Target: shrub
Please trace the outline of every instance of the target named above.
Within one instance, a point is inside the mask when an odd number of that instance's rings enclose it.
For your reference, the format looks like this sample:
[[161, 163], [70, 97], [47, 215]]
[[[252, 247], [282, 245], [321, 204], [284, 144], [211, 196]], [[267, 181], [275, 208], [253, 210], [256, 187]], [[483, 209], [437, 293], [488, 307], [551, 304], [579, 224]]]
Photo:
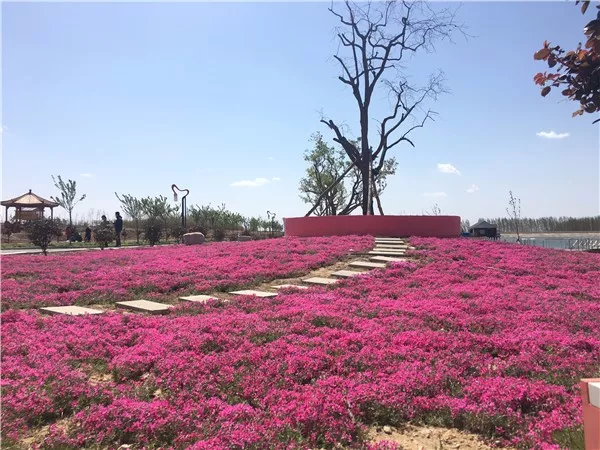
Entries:
[[101, 249], [103, 249], [111, 242], [115, 239], [115, 234], [113, 226], [109, 221], [101, 223], [95, 231], [95, 237], [96, 241], [100, 244]]
[[28, 237], [32, 244], [41, 248], [44, 255], [47, 255], [47, 249], [52, 239], [60, 230], [56, 222], [50, 219], [40, 219], [38, 220], [28, 222], [25, 227]]
[[225, 230], [221, 228], [218, 228], [213, 231], [213, 236], [214, 240], [219, 241], [223, 241], [225, 238]]
[[182, 225], [172, 226], [170, 236], [175, 238], [177, 242], [177, 243], [181, 243], [183, 238], [183, 236], [186, 232], [185, 228]]
[[158, 243], [160, 240], [162, 229], [161, 223], [158, 219], [150, 218], [146, 223], [144, 229], [145, 240], [152, 246]]
[[16, 222], [12, 223], [7, 221], [3, 224], [2, 225], [2, 234], [6, 235], [7, 237], [7, 243], [11, 242], [10, 241], [10, 236], [15, 233], [19, 233], [21, 230], [21, 226], [19, 222]]

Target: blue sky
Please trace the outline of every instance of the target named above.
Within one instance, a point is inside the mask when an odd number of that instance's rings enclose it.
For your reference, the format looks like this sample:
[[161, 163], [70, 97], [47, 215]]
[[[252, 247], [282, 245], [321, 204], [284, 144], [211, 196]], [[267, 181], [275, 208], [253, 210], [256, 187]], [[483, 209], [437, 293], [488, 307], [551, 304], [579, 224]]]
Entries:
[[[320, 112], [358, 132], [357, 110], [348, 88], [336, 79], [340, 72], [332, 56], [338, 47], [333, 34], [335, 19], [327, 10], [328, 3], [189, 3], [177, 4], [2, 3], [2, 198], [11, 198], [30, 189], [43, 196], [56, 195], [51, 174], [77, 180], [78, 189], [88, 197], [74, 210], [80, 218], [119, 209], [114, 192], [143, 196], [171, 195], [171, 183], [191, 189], [188, 204], [223, 204], [246, 215], [265, 215], [268, 209], [279, 217], [301, 216], [310, 208], [298, 198], [298, 184], [306, 167], [302, 157], [312, 133], [320, 130], [329, 141], [332, 134], [319, 122]], [[559, 94], [542, 98], [531, 78], [545, 67], [531, 57], [546, 39], [572, 49], [582, 38], [582, 28], [590, 19], [571, 3], [462, 3], [457, 16], [472, 37], [439, 44], [435, 53], [421, 55], [407, 63], [408, 74], [416, 84], [423, 84], [432, 70], [443, 69], [450, 92], [430, 106], [439, 113], [438, 119], [412, 134], [416, 147], [399, 146], [392, 152], [400, 164], [382, 197], [386, 214], [421, 214], [437, 203], [444, 214], [455, 214], [472, 221], [480, 217], [504, 216], [510, 188], [522, 201], [522, 216], [599, 215], [599, 130], [591, 115], [572, 119], [576, 104], [563, 101]], [[389, 107], [386, 99], [373, 106], [373, 117], [383, 117]], [[552, 132], [564, 138], [548, 138], [537, 134]], [[458, 3], [435, 5], [457, 7]]]

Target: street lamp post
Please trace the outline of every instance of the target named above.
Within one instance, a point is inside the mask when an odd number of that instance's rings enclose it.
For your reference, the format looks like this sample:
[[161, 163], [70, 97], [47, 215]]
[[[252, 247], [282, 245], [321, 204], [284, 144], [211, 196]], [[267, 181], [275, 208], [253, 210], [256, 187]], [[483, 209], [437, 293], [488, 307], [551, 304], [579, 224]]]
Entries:
[[182, 221], [181, 223], [185, 233], [187, 220], [186, 197], [190, 194], [188, 189], [181, 189], [179, 188], [174, 184], [173, 183], [172, 188], [174, 195], [174, 201], [177, 201], [178, 197], [176, 190], [180, 192], [187, 192], [182, 196], [181, 201], [181, 215]]

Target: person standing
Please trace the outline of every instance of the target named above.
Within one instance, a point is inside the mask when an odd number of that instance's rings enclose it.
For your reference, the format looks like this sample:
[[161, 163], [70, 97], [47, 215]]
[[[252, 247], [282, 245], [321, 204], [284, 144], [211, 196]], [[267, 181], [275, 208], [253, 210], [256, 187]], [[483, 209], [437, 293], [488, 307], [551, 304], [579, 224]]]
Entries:
[[119, 212], [115, 212], [116, 219], [114, 223], [114, 227], [116, 236], [116, 246], [119, 247], [121, 246], [121, 233], [123, 229], [123, 221], [121, 216]]

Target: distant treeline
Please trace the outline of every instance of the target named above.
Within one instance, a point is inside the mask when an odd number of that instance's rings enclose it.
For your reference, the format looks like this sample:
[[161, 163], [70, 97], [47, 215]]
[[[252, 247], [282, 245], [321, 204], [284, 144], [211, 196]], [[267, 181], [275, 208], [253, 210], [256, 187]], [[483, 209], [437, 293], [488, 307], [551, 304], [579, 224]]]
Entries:
[[[524, 233], [545, 232], [600, 232], [600, 216], [592, 217], [552, 217], [530, 218], [521, 218], [518, 223], [520, 232]], [[493, 219], [483, 219], [490, 223], [498, 225], [498, 230], [502, 233], [515, 233], [517, 230], [517, 224], [515, 218], [497, 218]]]

